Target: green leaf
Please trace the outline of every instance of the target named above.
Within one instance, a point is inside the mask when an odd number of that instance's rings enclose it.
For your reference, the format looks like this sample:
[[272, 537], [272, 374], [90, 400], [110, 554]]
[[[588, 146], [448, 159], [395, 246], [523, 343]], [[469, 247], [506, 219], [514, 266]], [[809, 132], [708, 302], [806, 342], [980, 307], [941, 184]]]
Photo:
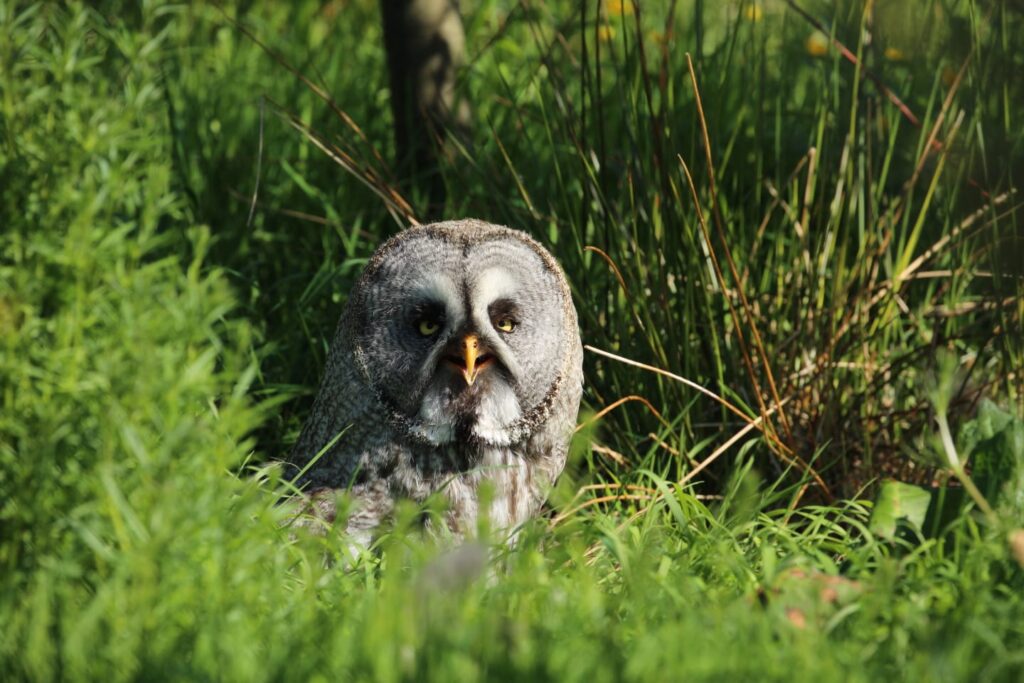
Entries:
[[973, 477], [985, 497], [997, 505], [1007, 506], [1017, 513], [1024, 513], [1024, 420], [999, 408], [988, 400], [981, 404], [977, 418], [964, 427], [964, 441], [970, 444], [970, 460]]
[[875, 503], [870, 520], [870, 530], [882, 539], [894, 539], [900, 520], [904, 522], [917, 531], [921, 531], [932, 495], [920, 487], [892, 480], [883, 482]]

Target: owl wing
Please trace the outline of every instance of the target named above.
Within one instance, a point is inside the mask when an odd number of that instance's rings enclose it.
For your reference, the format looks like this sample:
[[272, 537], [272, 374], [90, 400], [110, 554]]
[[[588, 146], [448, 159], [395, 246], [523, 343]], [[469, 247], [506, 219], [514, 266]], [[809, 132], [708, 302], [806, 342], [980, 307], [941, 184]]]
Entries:
[[583, 390], [582, 347], [578, 337], [570, 345], [569, 354], [563, 366], [566, 376], [551, 412], [545, 421], [534, 433], [529, 442], [527, 455], [531, 461], [530, 472], [531, 515], [536, 514], [546, 499], [552, 487], [564, 468], [567, 459], [570, 443], [576, 427], [579, 406]]
[[323, 487], [342, 489], [351, 487], [359, 471], [367, 466], [367, 454], [374, 450], [374, 446], [385, 440], [387, 428], [375, 394], [362, 377], [354, 358], [348, 331], [348, 311], [341, 316], [329, 353], [323, 377], [311, 412], [289, 456], [292, 477], [305, 470], [296, 483], [302, 488], [311, 489]]

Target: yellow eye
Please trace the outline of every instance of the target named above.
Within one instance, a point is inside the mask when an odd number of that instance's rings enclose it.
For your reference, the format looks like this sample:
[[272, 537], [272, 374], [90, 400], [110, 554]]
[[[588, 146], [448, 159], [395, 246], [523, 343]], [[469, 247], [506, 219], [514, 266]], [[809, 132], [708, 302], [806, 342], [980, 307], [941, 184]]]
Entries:
[[418, 330], [421, 335], [426, 336], [431, 336], [438, 332], [440, 325], [438, 321], [430, 319], [423, 319], [418, 322]]
[[502, 317], [496, 322], [495, 326], [499, 331], [506, 332], [512, 332], [517, 324], [509, 317]]

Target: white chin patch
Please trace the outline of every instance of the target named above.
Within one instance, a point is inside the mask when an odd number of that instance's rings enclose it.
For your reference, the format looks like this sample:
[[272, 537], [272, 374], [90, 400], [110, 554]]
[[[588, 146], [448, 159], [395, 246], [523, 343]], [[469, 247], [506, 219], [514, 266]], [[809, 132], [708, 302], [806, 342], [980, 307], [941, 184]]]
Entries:
[[475, 436], [479, 439], [492, 445], [507, 446], [511, 444], [511, 436], [507, 427], [523, 416], [518, 401], [510, 386], [503, 384], [496, 384], [493, 388], [482, 400], [478, 409], [478, 417], [473, 430]]
[[[476, 418], [472, 430], [475, 437], [481, 441], [496, 446], [511, 446], [511, 435], [507, 428], [521, 417], [522, 413], [512, 388], [502, 383], [495, 383], [480, 401], [476, 409]], [[456, 439], [455, 426], [458, 417], [452, 414], [450, 404], [445, 392], [430, 392], [425, 395], [417, 416], [417, 424], [413, 429], [417, 435], [433, 445], [440, 446], [452, 443]]]

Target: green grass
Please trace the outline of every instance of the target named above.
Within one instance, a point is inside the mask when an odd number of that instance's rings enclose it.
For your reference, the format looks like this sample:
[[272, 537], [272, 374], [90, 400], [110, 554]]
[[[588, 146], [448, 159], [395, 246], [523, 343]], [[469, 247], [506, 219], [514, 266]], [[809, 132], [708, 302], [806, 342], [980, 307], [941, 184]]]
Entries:
[[[846, 58], [783, 0], [625, 4], [478, 2], [466, 19], [469, 62], [459, 86], [473, 106], [474, 130], [443, 161], [448, 217], [472, 215], [528, 230], [554, 251], [572, 281], [586, 345], [684, 377], [723, 397], [736, 412], [670, 377], [589, 352], [583, 428], [547, 512], [511, 551], [488, 537], [456, 554], [417, 536], [411, 509], [365, 558], [344, 569], [345, 540], [290, 534], [277, 467], [305, 418], [346, 291], [377, 244], [402, 226], [363, 181], [369, 171], [390, 179], [390, 119], [376, 2], [199, 5], [0, 3], [0, 677], [4, 680], [121, 679], [1019, 680], [1024, 673], [1024, 552], [1024, 424], [1024, 231], [1022, 227], [1024, 17], [1012, 2], [914, 0], [913, 5], [798, 2], [857, 57], [860, 67]], [[298, 129], [320, 136], [354, 159], [356, 172], [342, 170]], [[325, 86], [350, 126], [281, 64]], [[777, 398], [787, 402], [726, 449], [724, 445]], [[863, 71], [869, 68], [918, 120], [916, 126]], [[691, 52], [707, 128], [706, 141], [685, 53]], [[394, 180], [420, 219], [425, 198]], [[474, 553], [491, 556], [482, 576], [472, 570]], [[232, 20], [266, 43], [277, 59], [248, 38]]]

